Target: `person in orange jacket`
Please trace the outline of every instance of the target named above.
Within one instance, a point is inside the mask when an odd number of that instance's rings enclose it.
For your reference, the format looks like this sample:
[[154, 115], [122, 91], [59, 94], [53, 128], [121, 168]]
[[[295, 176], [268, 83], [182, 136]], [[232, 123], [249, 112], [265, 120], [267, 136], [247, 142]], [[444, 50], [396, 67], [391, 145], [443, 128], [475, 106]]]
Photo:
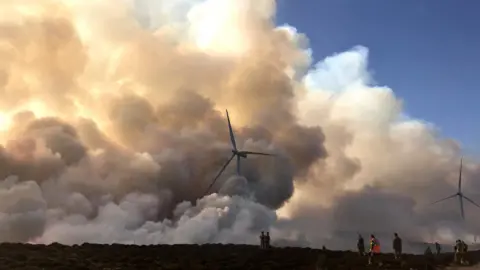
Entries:
[[380, 253], [380, 244], [378, 240], [377, 240], [373, 234], [370, 237], [370, 241], [369, 264], [372, 264], [373, 262], [373, 257], [375, 253]]

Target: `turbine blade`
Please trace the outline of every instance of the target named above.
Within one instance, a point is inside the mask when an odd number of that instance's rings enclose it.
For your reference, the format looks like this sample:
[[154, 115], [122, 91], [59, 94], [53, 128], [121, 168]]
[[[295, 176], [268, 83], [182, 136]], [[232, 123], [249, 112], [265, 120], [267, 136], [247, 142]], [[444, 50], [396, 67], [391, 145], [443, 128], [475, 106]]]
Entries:
[[223, 172], [232, 160], [234, 158], [235, 154], [232, 154], [232, 155], [229, 159], [223, 166], [221, 170], [219, 171], [214, 179], [207, 189], [206, 192], [207, 195], [208, 193], [209, 192], [211, 187], [212, 187]]
[[459, 195], [459, 199], [461, 214], [462, 219], [465, 220], [464, 210], [463, 201], [463, 196], [461, 195]]
[[454, 197], [458, 195], [456, 194], [449, 196], [445, 198], [438, 200], [430, 204], [431, 205], [438, 203], [442, 201], [445, 201], [446, 200]]
[[259, 152], [247, 151], [242, 151], [242, 153], [244, 153], [248, 155], [256, 155], [271, 156], [276, 156], [275, 154], [263, 153]]
[[479, 208], [480, 208], [480, 205], [474, 202], [474, 201], [467, 197], [463, 195], [462, 196], [463, 198]]
[[458, 192], [461, 192], [462, 176], [462, 170], [463, 162], [463, 158], [462, 156], [460, 163], [459, 175], [458, 186]]
[[229, 130], [231, 142], [234, 150], [237, 150], [237, 147], [233, 131], [230, 120], [228, 112], [228, 110], [226, 110], [227, 119], [228, 123]]

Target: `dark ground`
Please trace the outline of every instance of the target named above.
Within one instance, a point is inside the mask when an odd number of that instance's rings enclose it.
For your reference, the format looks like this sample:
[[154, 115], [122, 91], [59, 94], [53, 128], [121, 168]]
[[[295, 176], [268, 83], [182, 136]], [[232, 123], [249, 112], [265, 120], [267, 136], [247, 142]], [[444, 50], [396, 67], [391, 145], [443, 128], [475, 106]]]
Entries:
[[[269, 250], [260, 250], [258, 246], [236, 245], [161, 245], [157, 246], [113, 245], [102, 245], [88, 244], [69, 246], [64, 246], [59, 244], [43, 245], [11, 244], [0, 244], [0, 269], [105, 269], [140, 269], [144, 270], [157, 269], [183, 269], [187, 270], [208, 269], [236, 269], [240, 270], [255, 269], [283, 269], [287, 270], [302, 269], [308, 270], [325, 269], [350, 269], [354, 270], [371, 269], [425, 269], [425, 257], [418, 255], [406, 255], [402, 263], [396, 262], [391, 254], [381, 254], [376, 261], [383, 266], [367, 267], [367, 258], [359, 256], [355, 253], [343, 251], [323, 251], [305, 248], [273, 248]], [[439, 256], [436, 260], [440, 266], [433, 269], [442, 269], [453, 260], [453, 255], [447, 253]], [[468, 254], [470, 261], [474, 262], [479, 261], [480, 252], [476, 251]], [[325, 264], [327, 268], [317, 268], [317, 264], [322, 262], [322, 257], [326, 259]]]

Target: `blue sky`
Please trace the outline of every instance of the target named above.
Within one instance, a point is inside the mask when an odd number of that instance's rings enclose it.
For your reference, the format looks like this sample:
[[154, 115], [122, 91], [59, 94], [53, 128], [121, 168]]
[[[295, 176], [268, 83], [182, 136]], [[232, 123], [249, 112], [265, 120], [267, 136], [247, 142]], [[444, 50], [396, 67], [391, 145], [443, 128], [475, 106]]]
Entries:
[[478, 82], [480, 78], [480, 17], [477, 13], [480, 9], [480, 1], [472, 0], [457, 1], [453, 0], [278, 0], [277, 22], [290, 24], [309, 37], [315, 63], [332, 53], [345, 51], [356, 45], [362, 45], [369, 48], [369, 67], [372, 71], [377, 84], [390, 86], [397, 95], [405, 101], [405, 110], [412, 117], [426, 120], [435, 124], [444, 136], [452, 137], [460, 141], [466, 148], [466, 153], [476, 154], [480, 153], [480, 124], [476, 119], [480, 112], [480, 87]]

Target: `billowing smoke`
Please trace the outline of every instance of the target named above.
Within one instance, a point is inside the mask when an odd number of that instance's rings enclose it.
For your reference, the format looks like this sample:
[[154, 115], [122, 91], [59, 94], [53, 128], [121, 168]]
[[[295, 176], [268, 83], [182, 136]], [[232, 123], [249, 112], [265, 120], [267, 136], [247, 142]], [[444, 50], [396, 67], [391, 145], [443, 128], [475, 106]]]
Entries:
[[[401, 103], [389, 88], [376, 86], [368, 72], [366, 48], [360, 47], [329, 57], [312, 68], [307, 38], [290, 26], [274, 26], [275, 0], [159, 0], [81, 0], [5, 0], [0, 3], [0, 123], [2, 127], [0, 161], [1, 186], [0, 193], [0, 241], [80, 243], [84, 242], [153, 244], [160, 243], [256, 243], [259, 231], [271, 229], [274, 243], [348, 248], [355, 244], [356, 233], [372, 233], [389, 238], [395, 230], [407, 239], [448, 241], [448, 237], [471, 235], [480, 222], [467, 204], [467, 226], [460, 222], [454, 201], [435, 207], [424, 207], [428, 202], [455, 192], [460, 147], [453, 141], [441, 138], [430, 124], [403, 116]], [[278, 154], [275, 158], [250, 156], [243, 160], [241, 176], [237, 176], [232, 162], [208, 196], [206, 189], [231, 152], [224, 109], [229, 110], [240, 149]], [[472, 199], [480, 198], [480, 187], [471, 181], [479, 171], [476, 161], [465, 160], [465, 185]]]
[[[318, 64], [303, 80], [309, 91], [299, 103], [301, 123], [307, 126], [321, 126], [326, 139], [324, 145], [328, 154], [328, 158], [318, 160], [309, 171], [306, 183], [297, 182], [294, 196], [280, 212], [289, 219], [282, 222], [282, 227], [295, 227], [310, 236], [311, 241], [329, 243], [332, 247], [344, 248], [353, 247], [357, 232], [367, 238], [372, 233], [383, 240], [385, 248], [390, 250], [393, 231], [404, 237], [407, 248], [426, 249], [422, 242], [434, 242], [453, 243], [457, 236], [468, 242], [473, 241], [480, 224], [479, 209], [465, 200], [466, 222], [461, 220], [458, 197], [435, 205], [429, 204], [457, 192], [461, 151], [460, 147], [454, 140], [442, 138], [432, 124], [407, 117], [402, 111], [402, 103], [387, 86], [376, 86], [369, 74], [367, 62], [368, 50], [360, 46], [349, 51], [329, 57]], [[480, 202], [479, 186], [473, 181], [480, 172], [477, 161], [469, 159], [464, 161], [463, 176], [463, 190], [467, 196], [475, 201]]]

